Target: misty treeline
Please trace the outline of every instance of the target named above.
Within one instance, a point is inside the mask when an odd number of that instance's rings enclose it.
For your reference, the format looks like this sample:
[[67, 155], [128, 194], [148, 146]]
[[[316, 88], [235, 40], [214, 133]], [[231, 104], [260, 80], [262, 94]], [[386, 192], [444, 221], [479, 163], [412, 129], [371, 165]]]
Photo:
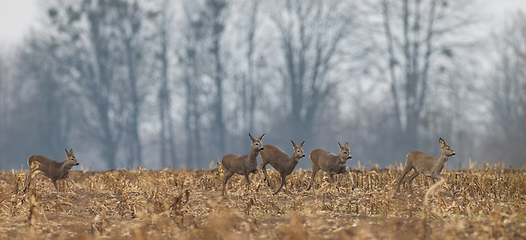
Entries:
[[309, 153], [316, 147], [338, 152], [338, 143], [349, 142], [353, 158], [349, 165], [356, 166], [358, 161], [364, 166], [404, 163], [407, 152], [418, 150], [437, 155], [440, 150], [438, 139], [442, 136], [458, 154], [449, 160], [448, 167], [467, 166], [470, 162], [504, 162], [508, 165], [523, 166], [526, 153], [526, 15], [518, 12], [491, 31], [486, 31], [490, 26], [473, 1], [419, 0], [388, 1], [300, 0], [198, 0], [179, 1], [157, 0], [49, 0], [42, 4], [40, 22], [13, 51], [3, 51], [0, 57], [0, 167], [19, 169], [32, 154], [41, 154], [60, 160], [65, 159], [64, 149], [73, 148], [81, 164], [94, 170], [143, 167], [150, 168], [207, 168], [227, 153], [246, 154], [250, 147], [249, 133], [257, 137], [265, 133], [264, 144], [275, 144], [290, 154], [292, 150], [291, 140], [305, 143], [306, 159], [300, 161], [299, 167], [310, 168]]

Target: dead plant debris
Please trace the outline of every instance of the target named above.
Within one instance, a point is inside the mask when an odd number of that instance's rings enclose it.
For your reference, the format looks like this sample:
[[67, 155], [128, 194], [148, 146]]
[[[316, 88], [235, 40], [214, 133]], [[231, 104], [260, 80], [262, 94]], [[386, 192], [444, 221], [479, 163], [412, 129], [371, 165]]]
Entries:
[[[317, 176], [315, 190], [306, 191], [310, 178], [310, 171], [296, 170], [288, 177], [289, 189], [274, 196], [272, 191], [263, 180], [263, 173], [251, 176], [252, 185], [249, 189], [243, 176], [234, 176], [228, 183], [227, 196], [221, 196], [223, 171], [187, 170], [122, 170], [98, 172], [71, 172], [71, 178], [83, 188], [78, 189], [66, 182], [58, 193], [49, 180], [36, 177], [34, 187], [26, 194], [20, 189], [28, 172], [3, 172], [0, 181], [0, 239], [176, 239], [415, 239], [526, 239], [526, 169], [506, 169], [499, 165], [486, 164], [484, 169], [470, 169], [444, 172], [444, 180], [431, 187], [427, 178], [419, 176], [413, 181], [413, 194], [404, 189], [399, 193], [395, 193], [394, 184], [400, 172], [400, 168], [366, 170], [351, 172], [337, 176], [335, 185], [323, 179], [328, 176]], [[274, 187], [280, 179], [277, 172], [268, 171]]]

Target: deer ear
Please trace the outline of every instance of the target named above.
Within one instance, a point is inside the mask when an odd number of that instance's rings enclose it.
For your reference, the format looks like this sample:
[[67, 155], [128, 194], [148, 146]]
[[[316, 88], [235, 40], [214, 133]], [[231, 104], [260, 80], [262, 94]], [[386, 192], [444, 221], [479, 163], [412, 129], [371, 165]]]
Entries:
[[66, 154], [69, 156], [69, 153], [67, 149], [65, 149]]
[[298, 146], [301, 148], [303, 148], [305, 141], [304, 141]]
[[445, 141], [441, 138], [439, 138], [439, 142], [441, 146], [444, 146], [445, 145]]
[[255, 139], [250, 133], [248, 134], [252, 142], [256, 141], [255, 140]]
[[343, 147], [338, 141], [339, 148], [342, 149], [343, 149]]
[[70, 149], [70, 154], [73, 155], [74, 155], [74, 153], [72, 149]]
[[349, 145], [347, 141], [345, 144], [346, 149], [347, 148], [349, 148]]
[[292, 139], [291, 142], [294, 148], [298, 147], [297, 146], [293, 141]]
[[260, 142], [261, 141], [265, 135], [264, 133], [261, 137], [259, 137]]

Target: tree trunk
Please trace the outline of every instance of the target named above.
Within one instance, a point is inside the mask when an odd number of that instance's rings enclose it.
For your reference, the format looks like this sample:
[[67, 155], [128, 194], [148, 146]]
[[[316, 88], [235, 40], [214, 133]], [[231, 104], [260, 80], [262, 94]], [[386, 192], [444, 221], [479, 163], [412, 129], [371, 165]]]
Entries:
[[127, 38], [125, 41], [126, 58], [127, 60], [126, 62], [128, 70], [128, 78], [130, 86], [130, 101], [132, 105], [130, 122], [128, 122], [128, 138], [130, 142], [129, 149], [129, 153], [128, 166], [137, 166], [142, 165], [142, 151], [138, 129], [139, 127], [140, 101], [138, 91], [137, 81], [136, 64], [136, 60], [134, 56], [136, 55], [136, 48], [132, 44], [132, 38], [137, 33], [133, 32], [131, 37]]
[[[215, 112], [215, 122], [214, 127], [218, 135], [218, 154], [222, 156], [225, 152], [226, 130], [223, 114], [223, 88], [222, 84], [223, 80], [223, 68], [220, 56], [220, 48], [221, 50], [220, 41], [222, 31], [221, 31], [214, 34], [214, 38], [212, 47], [212, 51], [214, 58], [215, 64], [215, 68], [214, 79], [216, 90], [216, 96], [213, 108]], [[215, 22], [214, 25], [214, 29], [218, 28], [223, 25]]]

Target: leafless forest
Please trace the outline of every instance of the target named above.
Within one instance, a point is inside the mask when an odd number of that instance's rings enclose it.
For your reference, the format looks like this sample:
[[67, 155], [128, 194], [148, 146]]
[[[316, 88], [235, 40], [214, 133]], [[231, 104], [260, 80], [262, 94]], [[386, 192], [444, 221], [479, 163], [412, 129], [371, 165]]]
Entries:
[[259, 136], [265, 132], [264, 144], [274, 144], [291, 154], [290, 141], [305, 142], [306, 158], [300, 161], [298, 168], [310, 169], [309, 153], [316, 147], [338, 152], [338, 142], [349, 142], [353, 157], [348, 166], [382, 167], [403, 162], [408, 152], [418, 150], [437, 156], [440, 150], [438, 138], [445, 138], [458, 154], [449, 160], [447, 168], [472, 167], [476, 164], [503, 162], [507, 166], [522, 167], [526, 159], [526, 14], [519, 12], [511, 14], [500, 24], [491, 23], [479, 10], [478, 1], [460, 0], [347, 1], [341, 0], [207, 0], [185, 1], [151, 0], [41, 0], [40, 24], [13, 49], [0, 51], [0, 170], [27, 168], [27, 158], [36, 153], [62, 161], [65, 157], [62, 149], [74, 149], [83, 169], [102, 170], [144, 167], [148, 169], [207, 168], [227, 153], [246, 154], [251, 146], [247, 133]]

